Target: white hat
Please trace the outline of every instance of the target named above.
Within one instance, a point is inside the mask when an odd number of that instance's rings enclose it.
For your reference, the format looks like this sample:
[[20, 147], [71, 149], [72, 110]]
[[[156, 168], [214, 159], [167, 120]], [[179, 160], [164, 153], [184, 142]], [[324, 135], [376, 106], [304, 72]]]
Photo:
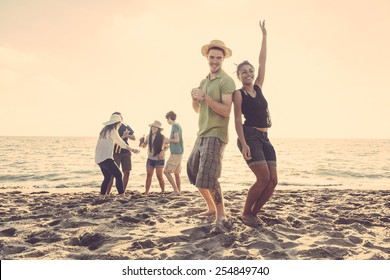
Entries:
[[108, 125], [110, 125], [116, 123], [123, 121], [122, 120], [121, 116], [116, 114], [112, 114], [114, 115], [111, 115], [110, 120], [106, 122], [102, 123], [107, 126]]
[[201, 51], [202, 55], [206, 57], [208, 56], [208, 53], [211, 48], [219, 48], [223, 50], [225, 54], [225, 57], [228, 58], [232, 55], [232, 51], [230, 48], [226, 47], [224, 42], [219, 40], [212, 40], [210, 43], [203, 46], [202, 45]]
[[160, 122], [156, 120], [151, 124], [148, 125], [151, 127], [156, 127], [161, 129], [159, 130], [163, 130], [161, 122]]

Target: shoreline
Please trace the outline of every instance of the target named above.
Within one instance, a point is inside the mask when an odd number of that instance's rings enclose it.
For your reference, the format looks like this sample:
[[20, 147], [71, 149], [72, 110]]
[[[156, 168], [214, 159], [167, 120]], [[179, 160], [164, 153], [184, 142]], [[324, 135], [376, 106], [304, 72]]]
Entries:
[[234, 191], [224, 191], [227, 216], [222, 232], [213, 231], [212, 219], [198, 216], [205, 208], [203, 200], [197, 192], [184, 191], [182, 196], [163, 196], [155, 192], [145, 197], [139, 192], [130, 189], [125, 200], [115, 199], [116, 195], [112, 195], [105, 201], [97, 200], [98, 192], [91, 192], [91, 188], [77, 189], [73, 192], [64, 188], [51, 190], [0, 190], [0, 257], [4, 260], [38, 259], [55, 260], [81, 259], [98, 260], [120, 259], [167, 260], [210, 260], [215, 259], [236, 260], [333, 260], [337, 259], [354, 260], [390, 260], [390, 190], [336, 189], [325, 188], [317, 189], [294, 189], [278, 188], [259, 216], [265, 225], [259, 226], [245, 225], [239, 217], [246, 197], [246, 190]]
[[[76, 192], [89, 193], [95, 193], [97, 197], [101, 188], [98, 185], [94, 186], [82, 186], [78, 187], [72, 186], [58, 187], [52, 186], [48, 187], [38, 186], [30, 186], [16, 185], [14, 186], [0, 186], [0, 193], [5, 193], [15, 191], [21, 191], [22, 193], [46, 191], [52, 193], [72, 193]], [[328, 189], [333, 190], [349, 190], [353, 191], [364, 190], [372, 190], [376, 191], [385, 190], [390, 190], [390, 186], [369, 186], [365, 185], [361, 186], [353, 186], [331, 185], [327, 186], [323, 185], [315, 186], [291, 185], [277, 185], [276, 190], [288, 191], [305, 190], [324, 190]], [[250, 186], [230, 187], [222, 186], [222, 192], [236, 191], [239, 192], [248, 190]], [[125, 192], [138, 192], [142, 193], [144, 191], [144, 187], [141, 183], [136, 186], [130, 184]], [[197, 192], [196, 187], [185, 182], [182, 187], [185, 192]], [[158, 194], [160, 189], [156, 182], [153, 182], [151, 188], [151, 192]], [[173, 191], [172, 187], [166, 181], [166, 189], [168, 194]], [[117, 192], [114, 184], [112, 188], [111, 195], [116, 194]]]

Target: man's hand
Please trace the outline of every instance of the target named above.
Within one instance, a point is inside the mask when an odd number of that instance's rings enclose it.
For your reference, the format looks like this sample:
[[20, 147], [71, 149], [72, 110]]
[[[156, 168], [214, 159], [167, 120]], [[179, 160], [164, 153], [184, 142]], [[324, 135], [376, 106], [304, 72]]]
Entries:
[[192, 88], [191, 95], [193, 100], [197, 100], [199, 102], [203, 102], [205, 99], [206, 95], [202, 90], [198, 88], [194, 88], [193, 90]]

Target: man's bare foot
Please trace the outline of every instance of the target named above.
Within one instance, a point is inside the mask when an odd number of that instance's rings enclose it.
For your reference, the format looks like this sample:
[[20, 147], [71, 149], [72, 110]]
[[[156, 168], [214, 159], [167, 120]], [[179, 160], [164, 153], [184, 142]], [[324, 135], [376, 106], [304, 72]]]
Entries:
[[216, 217], [215, 221], [214, 221], [216, 225], [222, 225], [222, 223], [225, 219], [227, 217], [223, 216], [220, 216]]
[[213, 225], [211, 230], [210, 233], [219, 234], [226, 232], [226, 229], [223, 223], [224, 218], [225, 219], [224, 215], [223, 217], [220, 217], [215, 220], [215, 224]]
[[106, 195], [104, 195], [100, 194], [99, 197], [100, 200], [102, 200], [106, 199]]
[[118, 197], [120, 199], [125, 199], [126, 197], [124, 193], [123, 194], [119, 194]]

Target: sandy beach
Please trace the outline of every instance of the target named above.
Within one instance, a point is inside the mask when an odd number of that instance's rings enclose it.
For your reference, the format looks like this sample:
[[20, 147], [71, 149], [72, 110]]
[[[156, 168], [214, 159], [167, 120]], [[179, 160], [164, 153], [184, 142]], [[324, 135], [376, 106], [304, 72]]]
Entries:
[[[172, 196], [153, 193], [147, 197], [142, 195], [137, 191], [128, 191], [126, 200], [117, 200], [114, 195], [104, 201], [97, 200], [98, 191], [92, 193], [91, 190], [63, 190], [45, 191], [0, 189], [0, 259], [5, 260], [31, 260], [35, 259], [52, 260], [98, 260], [159, 259], [168, 260], [247, 259], [282, 260], [286, 259], [301, 260], [333, 260], [337, 259], [378, 260], [390, 260], [390, 190], [326, 189], [297, 189], [291, 190], [282, 188], [277, 190], [260, 215], [264, 225], [252, 226], [244, 224], [239, 218], [247, 191], [225, 191], [225, 203], [228, 216], [222, 230], [215, 230], [210, 219], [197, 215], [204, 210], [203, 201], [197, 192], [184, 191], [182, 196]], [[184, 189], [192, 189], [189, 185]]]

